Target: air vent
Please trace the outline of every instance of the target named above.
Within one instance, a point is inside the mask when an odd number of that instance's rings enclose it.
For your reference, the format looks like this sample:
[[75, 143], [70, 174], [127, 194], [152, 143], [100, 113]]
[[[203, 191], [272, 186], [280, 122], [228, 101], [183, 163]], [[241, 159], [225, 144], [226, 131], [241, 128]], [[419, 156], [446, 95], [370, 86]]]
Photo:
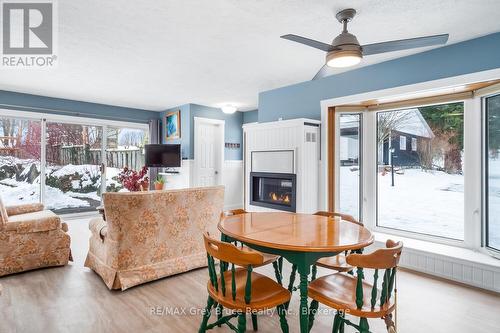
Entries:
[[316, 133], [310, 132], [306, 132], [306, 142], [316, 142]]

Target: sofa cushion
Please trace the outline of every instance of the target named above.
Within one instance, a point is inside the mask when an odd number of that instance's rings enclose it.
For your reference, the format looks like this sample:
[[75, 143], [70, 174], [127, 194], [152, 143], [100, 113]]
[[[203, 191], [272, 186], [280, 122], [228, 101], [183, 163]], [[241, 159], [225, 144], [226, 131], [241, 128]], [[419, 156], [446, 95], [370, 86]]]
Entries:
[[26, 204], [16, 205], [5, 207], [6, 212], [8, 216], [12, 216], [17, 215], [41, 211], [44, 209], [44, 205], [40, 203], [32, 203], [30, 204]]
[[5, 230], [10, 231], [14, 231], [18, 233], [30, 233], [37, 232], [54, 230], [60, 228], [60, 218], [55, 214], [51, 211], [46, 210], [42, 211], [12, 216], [8, 218], [8, 221], [5, 225]]

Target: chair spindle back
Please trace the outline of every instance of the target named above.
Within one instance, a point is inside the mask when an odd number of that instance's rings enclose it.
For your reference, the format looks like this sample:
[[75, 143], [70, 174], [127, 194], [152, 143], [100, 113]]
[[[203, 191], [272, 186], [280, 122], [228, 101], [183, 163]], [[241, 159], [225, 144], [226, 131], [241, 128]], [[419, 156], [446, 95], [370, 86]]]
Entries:
[[236, 270], [235, 265], [246, 267], [247, 275], [245, 289], [245, 302], [248, 304], [251, 300], [251, 274], [253, 269], [253, 265], [259, 265], [263, 263], [264, 259], [261, 253], [249, 250], [243, 250], [230, 243], [223, 242], [213, 239], [208, 233], [204, 233], [204, 241], [207, 254], [208, 268], [210, 281], [215, 290], [219, 291], [218, 278], [215, 266], [215, 258], [219, 260], [221, 292], [226, 297], [226, 287], [225, 276], [224, 274], [229, 263], [231, 266], [231, 289], [233, 301], [236, 299]]
[[385, 270], [382, 279], [382, 288], [379, 303], [382, 308], [390, 300], [394, 287], [396, 277], [397, 267], [402, 251], [403, 246], [402, 242], [395, 242], [391, 240], [387, 240], [386, 244], [386, 248], [377, 250], [369, 254], [351, 254], [347, 256], [346, 260], [348, 264], [357, 267], [356, 302], [357, 308], [362, 309], [364, 300], [363, 290], [364, 268], [374, 269], [374, 281], [371, 293], [371, 307], [374, 308], [377, 302], [378, 294], [377, 284], [379, 277], [379, 270]]

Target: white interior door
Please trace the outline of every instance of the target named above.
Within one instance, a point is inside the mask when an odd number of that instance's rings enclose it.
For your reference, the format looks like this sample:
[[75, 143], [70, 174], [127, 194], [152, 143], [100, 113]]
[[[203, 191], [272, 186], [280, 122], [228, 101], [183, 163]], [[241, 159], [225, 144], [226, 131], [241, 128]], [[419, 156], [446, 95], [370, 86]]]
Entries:
[[223, 152], [224, 125], [224, 121], [200, 118], [195, 118], [195, 133], [194, 162], [195, 166], [194, 171], [195, 186], [212, 186], [222, 184], [222, 165], [224, 150]]

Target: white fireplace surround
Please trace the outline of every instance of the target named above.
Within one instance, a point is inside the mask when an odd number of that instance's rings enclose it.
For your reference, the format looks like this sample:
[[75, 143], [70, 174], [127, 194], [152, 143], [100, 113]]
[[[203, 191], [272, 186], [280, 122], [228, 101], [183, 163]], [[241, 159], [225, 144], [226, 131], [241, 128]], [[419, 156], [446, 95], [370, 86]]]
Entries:
[[264, 123], [252, 123], [243, 125], [244, 137], [244, 161], [245, 183], [244, 196], [245, 208], [249, 211], [273, 211], [274, 209], [252, 205], [250, 203], [250, 172], [296, 173], [296, 211], [300, 213], [313, 213], [318, 210], [319, 200], [320, 136], [320, 121], [310, 119], [300, 118], [296, 119]]

